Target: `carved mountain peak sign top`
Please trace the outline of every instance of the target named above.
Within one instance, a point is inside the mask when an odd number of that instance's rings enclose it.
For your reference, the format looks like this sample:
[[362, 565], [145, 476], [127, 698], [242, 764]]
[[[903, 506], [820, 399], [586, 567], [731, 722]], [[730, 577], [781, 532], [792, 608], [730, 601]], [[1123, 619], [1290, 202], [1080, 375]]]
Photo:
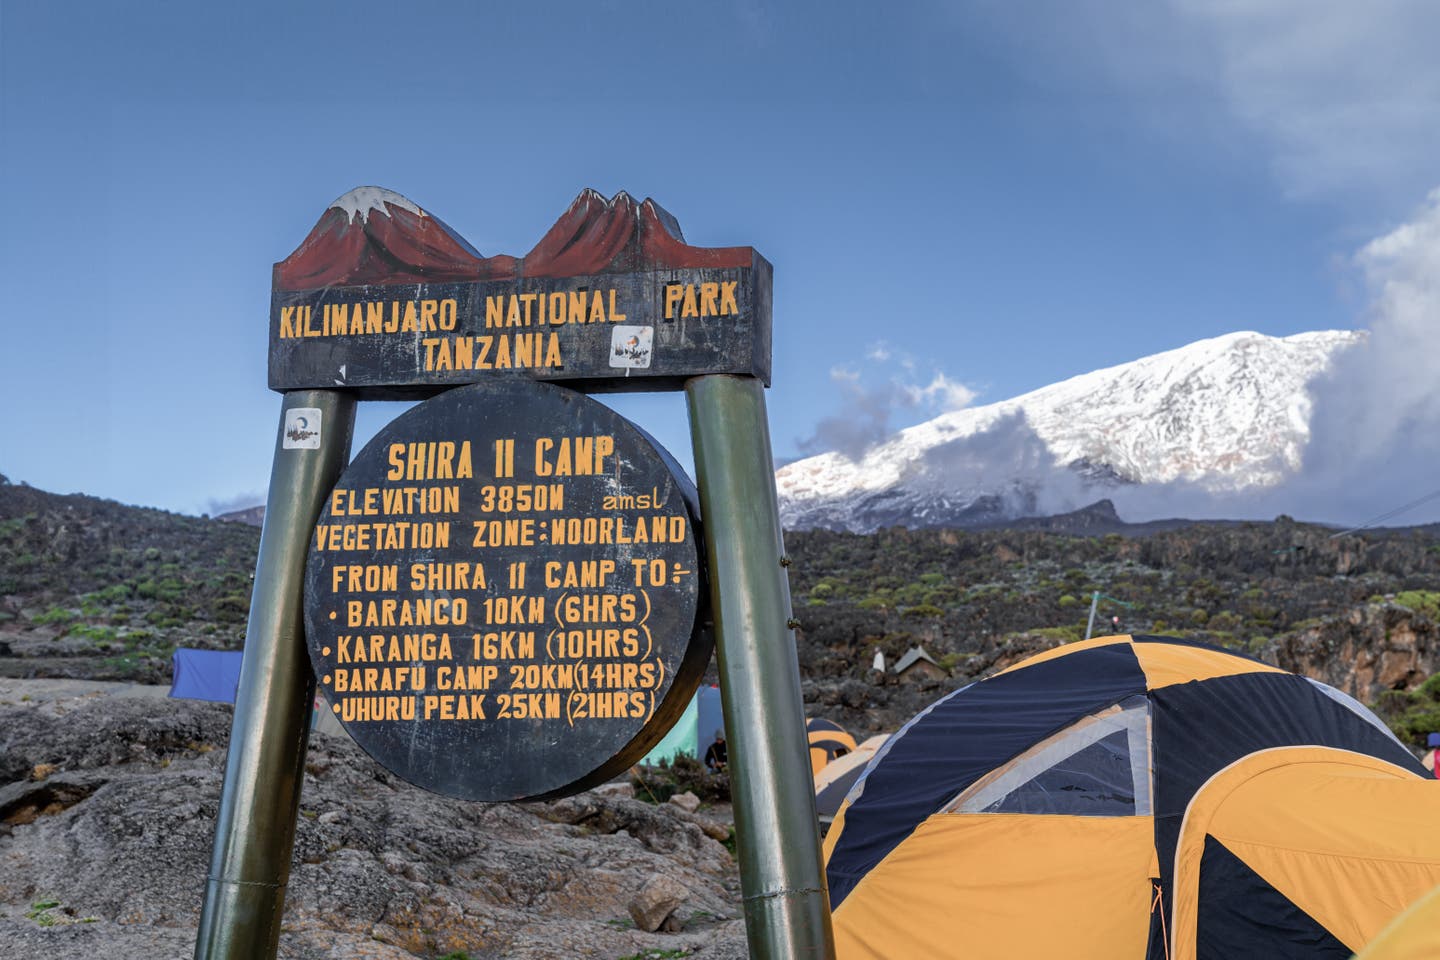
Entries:
[[640, 202], [622, 190], [609, 199], [587, 187], [525, 256], [483, 255], [442, 220], [396, 191], [363, 185], [334, 200], [295, 252], [274, 267], [271, 315], [270, 386], [277, 390], [346, 386], [368, 397], [423, 396], [452, 385], [500, 376], [566, 381], [593, 390], [676, 389], [690, 376], [728, 372], [769, 380], [771, 267], [752, 247], [695, 247], [686, 243], [677, 219], [650, 198]]
[[702, 248], [687, 245], [677, 219], [652, 199], [637, 201], [623, 190], [608, 199], [592, 188], [585, 188], [533, 248], [521, 258], [504, 254], [484, 257], [446, 223], [399, 193], [373, 185], [351, 190], [331, 204], [299, 247], [276, 266], [275, 287], [285, 290], [304, 290], [316, 287], [607, 274], [646, 269], [750, 266], [754, 252], [748, 247]]

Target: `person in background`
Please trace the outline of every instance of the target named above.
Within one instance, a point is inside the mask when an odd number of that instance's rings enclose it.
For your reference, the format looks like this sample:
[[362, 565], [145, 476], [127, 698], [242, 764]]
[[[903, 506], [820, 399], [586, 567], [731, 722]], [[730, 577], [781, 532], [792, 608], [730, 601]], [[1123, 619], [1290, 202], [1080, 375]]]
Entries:
[[728, 761], [727, 748], [723, 732], [717, 729], [714, 741], [708, 747], [704, 756], [704, 763], [713, 772], [718, 772], [724, 769]]

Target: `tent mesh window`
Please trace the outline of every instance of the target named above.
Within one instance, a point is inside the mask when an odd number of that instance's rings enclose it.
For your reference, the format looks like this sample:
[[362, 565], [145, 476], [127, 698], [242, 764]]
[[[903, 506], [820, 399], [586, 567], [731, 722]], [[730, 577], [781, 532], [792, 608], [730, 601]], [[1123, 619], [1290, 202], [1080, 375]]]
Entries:
[[943, 813], [1052, 814], [1090, 816], [1130, 816], [1151, 814], [1150, 723], [1148, 698], [1139, 695], [1084, 718], [1029, 749], [964, 790], [941, 809]]
[[1379, 730], [1396, 743], [1402, 743], [1391, 729], [1374, 713], [1352, 697], [1337, 689], [1307, 676], [1305, 679], [1315, 688], [1332, 700], [1340, 704]]

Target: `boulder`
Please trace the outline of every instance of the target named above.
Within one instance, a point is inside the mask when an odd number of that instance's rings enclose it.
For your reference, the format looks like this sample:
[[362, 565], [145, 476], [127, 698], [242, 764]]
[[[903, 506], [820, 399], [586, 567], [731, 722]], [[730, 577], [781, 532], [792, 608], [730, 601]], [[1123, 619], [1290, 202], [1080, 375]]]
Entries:
[[648, 880], [628, 906], [628, 911], [638, 929], [650, 932], [658, 930], [678, 907], [689, 897], [690, 891], [680, 882], [665, 874], [659, 874]]
[[604, 797], [613, 798], [634, 798], [634, 786], [628, 782], [613, 782], [604, 784], [594, 788], [594, 792]]
[[1412, 689], [1440, 669], [1440, 627], [1428, 617], [1392, 602], [1378, 602], [1352, 608], [1347, 614], [1322, 618], [1270, 642], [1261, 653], [1261, 658], [1282, 668], [1317, 679], [1369, 704], [1389, 690]]
[[688, 813], [694, 813], [699, 808], [701, 801], [693, 792], [687, 791], [675, 794], [670, 797], [668, 802], [678, 807]]

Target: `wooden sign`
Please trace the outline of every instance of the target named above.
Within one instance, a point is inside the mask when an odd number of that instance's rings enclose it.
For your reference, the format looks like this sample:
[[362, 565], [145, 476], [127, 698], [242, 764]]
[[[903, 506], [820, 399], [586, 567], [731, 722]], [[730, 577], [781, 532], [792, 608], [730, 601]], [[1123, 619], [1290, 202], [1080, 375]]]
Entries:
[[305, 582], [306, 637], [311, 661], [331, 709], [353, 738], [380, 763], [413, 784], [450, 796], [487, 801], [535, 799], [570, 794], [605, 781], [639, 761], [688, 705], [711, 653], [711, 635], [701, 627], [706, 598], [693, 487], [672, 459], [638, 428], [599, 402], [560, 386], [513, 379], [456, 388], [415, 407], [384, 428], [350, 464], [329, 496], [312, 538]]
[[483, 257], [444, 223], [398, 193], [364, 186], [334, 201], [296, 252], [274, 267], [270, 324], [269, 386], [276, 390], [349, 387], [364, 399], [427, 396], [444, 387], [488, 379], [513, 377], [565, 382], [592, 391], [679, 389], [690, 376], [719, 373], [751, 376], [770, 383], [771, 265], [750, 247], [699, 248], [686, 245], [677, 221], [652, 200], [636, 201], [623, 192], [610, 199], [586, 189], [528, 255]]

